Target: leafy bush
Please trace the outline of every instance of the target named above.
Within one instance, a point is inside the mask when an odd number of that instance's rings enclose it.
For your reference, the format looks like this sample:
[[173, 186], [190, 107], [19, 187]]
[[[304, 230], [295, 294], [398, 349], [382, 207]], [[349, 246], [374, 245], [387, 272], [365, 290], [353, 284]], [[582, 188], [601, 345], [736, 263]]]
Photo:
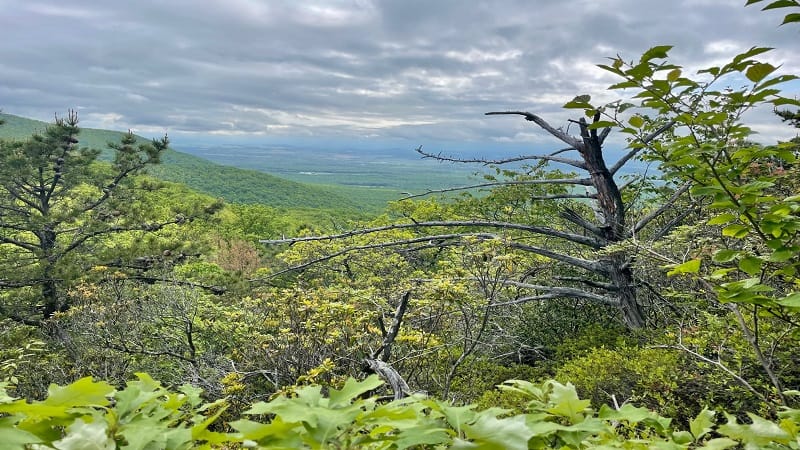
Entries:
[[359, 382], [350, 378], [341, 389], [330, 389], [326, 396], [319, 385], [303, 386], [267, 402], [257, 402], [244, 413], [247, 417], [228, 423], [229, 431], [212, 431], [226, 406], [222, 400], [212, 403], [202, 403], [200, 390], [187, 385], [176, 391], [166, 389], [146, 374], [138, 374], [138, 380], [129, 382], [123, 390], [116, 390], [109, 384], [85, 378], [63, 387], [52, 384], [44, 401], [15, 400], [0, 386], [0, 441], [5, 449], [149, 449], [228, 448], [242, 446], [248, 448], [459, 448], [463, 449], [626, 448], [631, 449], [660, 448], [683, 449], [700, 447], [721, 449], [743, 446], [747, 448], [796, 448], [800, 430], [800, 410], [785, 409], [778, 424], [751, 414], [748, 423], [740, 423], [731, 414], [724, 414], [726, 424], [717, 424], [717, 413], [703, 409], [690, 423], [688, 432], [673, 427], [671, 420], [651, 411], [628, 404], [616, 409], [604, 406], [597, 410], [590, 408], [590, 401], [579, 398], [573, 385], [549, 381], [539, 385], [521, 381], [507, 381], [500, 388], [525, 400], [520, 411], [511, 411], [498, 408], [478, 409], [474, 406], [452, 406], [444, 402], [419, 396], [385, 403], [363, 396], [383, 384], [375, 375]]

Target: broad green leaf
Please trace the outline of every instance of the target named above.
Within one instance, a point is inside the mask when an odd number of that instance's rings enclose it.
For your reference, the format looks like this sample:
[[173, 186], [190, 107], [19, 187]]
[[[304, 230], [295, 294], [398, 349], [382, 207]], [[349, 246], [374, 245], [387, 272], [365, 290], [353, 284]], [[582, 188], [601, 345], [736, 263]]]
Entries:
[[730, 237], [738, 238], [740, 239], [746, 237], [749, 233], [750, 229], [743, 225], [737, 224], [733, 224], [727, 226], [722, 229], [722, 235]]
[[782, 298], [777, 300], [777, 303], [783, 306], [795, 309], [800, 309], [800, 292], [794, 292]]
[[741, 62], [754, 56], [768, 52], [774, 49], [773, 48], [767, 47], [752, 47], [747, 51], [735, 56], [733, 60], [734, 63], [737, 64]]
[[590, 406], [591, 401], [587, 400], [581, 400], [578, 396], [574, 386], [570, 383], [564, 385], [554, 382], [551, 385], [552, 391], [550, 395], [550, 400], [554, 405], [546, 412], [568, 418], [573, 423], [579, 423], [583, 418], [584, 410]]
[[646, 408], [633, 406], [632, 404], [626, 403], [620, 409], [615, 409], [606, 405], [602, 405], [598, 413], [598, 418], [611, 421], [626, 421], [632, 424], [636, 424], [644, 421], [647, 419], [653, 418], [656, 414]]
[[789, 7], [796, 7], [799, 5], [793, 0], [777, 0], [770, 3], [762, 8], [763, 11], [774, 9]]
[[625, 81], [623, 82], [617, 83], [610, 86], [608, 89], [612, 90], [617, 89], [619, 89], [634, 88], [639, 86], [639, 84], [633, 81]]
[[421, 424], [421, 425], [404, 429], [398, 433], [394, 443], [399, 450], [409, 448], [428, 448], [423, 446], [434, 446], [438, 444], [444, 444], [450, 442], [450, 436], [446, 430], [440, 427], [436, 427], [432, 424]]
[[719, 215], [708, 220], [707, 223], [709, 225], [719, 225], [726, 224], [734, 220], [736, 220], [737, 216], [733, 214], [729, 213], [724, 213]]
[[769, 257], [769, 261], [774, 262], [784, 262], [789, 260], [798, 256], [798, 251], [794, 248], [788, 248], [786, 249], [780, 249], [773, 252]]
[[724, 436], [739, 440], [746, 445], [747, 448], [762, 448], [769, 444], [776, 443], [787, 443], [792, 440], [791, 435], [774, 423], [753, 414], [748, 413], [752, 424], [738, 424], [735, 416], [726, 413], [728, 422], [718, 428], [718, 432]]
[[633, 127], [638, 129], [642, 127], [644, 124], [644, 120], [641, 116], [635, 115], [628, 120], [629, 124]]
[[491, 449], [528, 450], [528, 442], [534, 433], [527, 425], [525, 416], [519, 415], [501, 419], [485, 414], [480, 414], [476, 421], [472, 424], [464, 427], [465, 435], [479, 446], [475, 448]]
[[751, 275], [756, 275], [761, 272], [761, 267], [763, 262], [760, 258], [752, 256], [748, 256], [740, 259], [738, 266], [741, 270]]
[[674, 46], [666, 45], [659, 46], [655, 46], [647, 50], [642, 56], [640, 60], [642, 62], [646, 62], [652, 59], [662, 59], [668, 57], [668, 51], [672, 49]]
[[579, 95], [569, 102], [564, 105], [563, 104], [563, 108], [572, 109], [584, 109], [592, 107], [590, 103], [591, 97], [592, 96], [584, 94], [585, 95]]
[[712, 257], [713, 262], [724, 263], [729, 262], [736, 258], [740, 253], [738, 250], [728, 249], [721, 249], [716, 252]]
[[737, 441], [727, 438], [716, 438], [710, 440], [706, 442], [702, 449], [713, 450], [724, 450], [738, 446], [739, 443]]
[[2, 443], [2, 448], [9, 450], [24, 450], [28, 448], [26, 444], [42, 443], [42, 439], [35, 435], [24, 430], [12, 427], [15, 426], [6, 420], [8, 418], [0, 419], [0, 443]]
[[[693, 435], [687, 431], [676, 431], [672, 433], [672, 440], [676, 443], [684, 446], [694, 441]], [[683, 446], [679, 448], [684, 448]]]
[[672, 70], [667, 74], [667, 80], [671, 81], [675, 81], [676, 80], [680, 77], [682, 73], [680, 69], [677, 68]]
[[701, 266], [701, 259], [693, 259], [683, 263], [673, 266], [672, 270], [668, 271], [667, 275], [672, 276], [682, 274], [694, 274], [698, 273]]
[[300, 425], [293, 423], [289, 423], [284, 421], [278, 417], [266, 424], [261, 423], [245, 419], [241, 419], [230, 423], [231, 427], [240, 433], [244, 439], [256, 441], [260, 441], [265, 437], [269, 436], [273, 438], [284, 439], [292, 434], [299, 435], [292, 430], [300, 429]]
[[78, 418], [71, 424], [67, 428], [65, 437], [57, 441], [53, 442], [53, 447], [60, 450], [115, 450], [117, 447], [115, 442], [112, 438], [108, 436], [107, 424], [101, 421], [97, 421], [86, 423], [82, 419]]
[[358, 381], [352, 378], [348, 378], [341, 390], [331, 389], [329, 396], [330, 407], [336, 407], [351, 403], [355, 399], [359, 396], [384, 384], [383, 381], [376, 375], [372, 375], [362, 381]]
[[789, 23], [800, 22], [800, 13], [792, 13], [786, 15], [781, 25], [787, 24]]
[[713, 430], [714, 424], [715, 412], [704, 408], [690, 423], [690, 431], [694, 437], [695, 441], [699, 441], [704, 435]]
[[114, 391], [114, 387], [107, 383], [103, 382], [94, 382], [91, 377], [85, 377], [63, 387], [51, 384], [48, 390], [48, 398], [41, 403], [50, 406], [63, 406], [67, 407], [80, 406], [107, 406], [110, 402], [108, 398]]

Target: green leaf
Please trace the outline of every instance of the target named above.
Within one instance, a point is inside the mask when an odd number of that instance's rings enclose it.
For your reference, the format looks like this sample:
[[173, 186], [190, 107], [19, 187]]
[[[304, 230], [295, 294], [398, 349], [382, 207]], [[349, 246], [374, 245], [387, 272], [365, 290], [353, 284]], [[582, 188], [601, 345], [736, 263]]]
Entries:
[[800, 292], [795, 292], [790, 294], [783, 298], [777, 300], [776, 302], [781, 305], [787, 307], [795, 309], [800, 309]]
[[704, 408], [697, 416], [697, 417], [690, 422], [690, 431], [694, 437], [695, 441], [699, 441], [704, 435], [713, 430], [715, 424], [714, 422], [715, 412]]
[[738, 446], [739, 443], [737, 441], [727, 438], [716, 438], [710, 440], [701, 448], [709, 450], [725, 450], [734, 447]]
[[724, 213], [710, 219], [707, 222], [708, 225], [718, 225], [725, 224], [737, 219], [736, 215], [729, 213]]
[[749, 49], [749, 50], [738, 55], [733, 58], [733, 63], [737, 64], [747, 59], [760, 54], [773, 50], [773, 48], [769, 47], [753, 47]]
[[639, 84], [633, 81], [625, 81], [611, 85], [608, 89], [610, 90], [619, 89], [634, 88], [639, 86]]
[[550, 395], [550, 400], [555, 404], [546, 412], [567, 418], [573, 423], [579, 423], [583, 418], [583, 411], [590, 406], [591, 400], [581, 400], [578, 396], [574, 386], [570, 383], [563, 385], [553, 381], [551, 384], [552, 391]]
[[724, 263], [729, 262], [736, 258], [740, 253], [740, 251], [731, 249], [721, 249], [716, 252], [712, 257], [712, 261], [719, 263]]
[[591, 97], [590, 95], [585, 94], [583, 95], [579, 95], [569, 102], [564, 105], [563, 104], [563, 108], [574, 109], [584, 109], [592, 107], [590, 103]]
[[647, 50], [641, 57], [640, 62], [646, 62], [652, 59], [662, 59], [668, 57], [668, 51], [674, 47], [670, 45], [663, 45], [661, 46], [655, 46]]
[[642, 127], [644, 124], [644, 120], [641, 116], [637, 115], [633, 115], [628, 121], [629, 124], [633, 127], [638, 129]]
[[796, 1], [790, 0], [776, 0], [763, 7], [762, 10], [763, 11], [774, 9], [789, 7], [797, 7], [798, 5]]
[[798, 256], [798, 251], [794, 248], [784, 248], [774, 251], [769, 257], [769, 261], [774, 262], [785, 262], [789, 260]]
[[599, 121], [591, 123], [587, 128], [590, 129], [588, 130], [610, 127], [614, 127], [618, 124], [617, 123], [612, 121]]
[[464, 431], [466, 436], [478, 444], [477, 448], [492, 449], [527, 450], [530, 438], [534, 436], [534, 432], [527, 426], [525, 415], [518, 415], [507, 418], [500, 419], [487, 414], [481, 414], [473, 424], [465, 426]]
[[350, 403], [360, 395], [381, 386], [384, 382], [376, 375], [371, 375], [361, 382], [352, 378], [348, 378], [341, 390], [331, 389], [329, 396], [329, 407], [335, 407], [342, 406]]
[[674, 81], [678, 79], [681, 75], [682, 73], [680, 69], [677, 68], [672, 70], [667, 74], [667, 80], [670, 81]]
[[98, 421], [87, 423], [78, 417], [68, 428], [66, 435], [63, 439], [53, 442], [53, 447], [60, 450], [115, 450], [117, 447], [115, 441], [108, 436], [107, 424], [102, 421]]
[[693, 259], [677, 265], [672, 266], [672, 270], [667, 273], [668, 276], [672, 276], [682, 274], [694, 274], [698, 273], [701, 266], [701, 259]]
[[783, 22], [780, 24], [782, 25], [795, 22], [800, 22], [800, 13], [790, 13], [792, 14], [787, 14], [784, 18]]
[[2, 448], [10, 450], [24, 450], [28, 448], [25, 444], [43, 443], [42, 439], [35, 435], [21, 429], [15, 428], [13, 424], [8, 422], [6, 419], [13, 419], [11, 418], [0, 419], [0, 443], [2, 443]]
[[752, 256], [747, 257], [743, 258], [739, 261], [738, 267], [743, 271], [750, 275], [758, 275], [761, 271], [761, 267], [763, 262], [760, 258]]
[[745, 444], [746, 448], [763, 448], [770, 444], [776, 443], [783, 444], [787, 443], [792, 440], [791, 435], [774, 423], [753, 414], [748, 413], [752, 424], [738, 424], [735, 417], [726, 413], [728, 422], [718, 428], [719, 433], [728, 437], [739, 440]]
[[738, 224], [729, 225], [722, 229], [722, 235], [730, 237], [738, 238], [740, 239], [746, 237], [749, 233], [749, 228], [745, 226]]
[[105, 406], [111, 403], [107, 397], [115, 391], [114, 387], [107, 383], [103, 382], [94, 382], [91, 377], [84, 377], [68, 385], [63, 387], [52, 384], [48, 389], [48, 398], [41, 403], [50, 406], [63, 406], [67, 407], [80, 406]]
[[745, 74], [748, 79], [753, 82], [757, 83], [776, 70], [775, 67], [768, 63], [756, 63], [748, 68]]

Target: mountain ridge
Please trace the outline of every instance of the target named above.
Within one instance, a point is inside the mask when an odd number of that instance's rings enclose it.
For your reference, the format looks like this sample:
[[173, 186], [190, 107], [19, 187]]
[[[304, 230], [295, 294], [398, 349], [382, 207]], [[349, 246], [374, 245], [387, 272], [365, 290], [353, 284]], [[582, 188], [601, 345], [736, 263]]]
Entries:
[[[379, 211], [383, 206], [379, 201], [368, 204], [354, 201], [346, 195], [347, 189], [341, 191], [346, 194], [338, 193], [336, 187], [318, 186], [284, 179], [261, 171], [218, 164], [209, 160], [170, 148], [162, 156], [161, 164], [148, 168], [148, 174], [165, 181], [182, 183], [197, 191], [221, 198], [231, 203], [263, 204], [271, 207], [323, 209], [356, 212]], [[0, 127], [0, 139], [24, 139], [35, 133], [42, 133], [50, 123], [5, 113], [0, 113], [0, 119], [5, 121]], [[111, 153], [107, 142], [118, 142], [126, 133], [118, 131], [89, 128], [80, 128], [79, 145], [102, 150], [104, 159], [110, 159]], [[148, 139], [137, 135], [137, 139], [143, 141]]]

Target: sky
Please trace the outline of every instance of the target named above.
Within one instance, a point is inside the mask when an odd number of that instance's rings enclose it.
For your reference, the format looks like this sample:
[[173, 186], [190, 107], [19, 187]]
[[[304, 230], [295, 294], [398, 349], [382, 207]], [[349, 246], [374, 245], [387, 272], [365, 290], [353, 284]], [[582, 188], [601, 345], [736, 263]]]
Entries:
[[[745, 0], [296, 0], [0, 0], [0, 109], [9, 113], [47, 121], [71, 108], [78, 111], [83, 126], [135, 131], [151, 138], [167, 132], [176, 141], [300, 143], [324, 145], [437, 147], [558, 144], [531, 123], [516, 117], [482, 115], [492, 110], [523, 110], [535, 113], [559, 127], [575, 114], [560, 107], [578, 94], [591, 94], [596, 101], [612, 101], [620, 95], [605, 88], [620, 80], [596, 67], [616, 55], [632, 61], [653, 45], [673, 45], [671, 60], [691, 71], [721, 63], [754, 45], [776, 47], [763, 59], [782, 66], [780, 72], [800, 74], [800, 25], [779, 26], [785, 10], [761, 12], [757, 6], [744, 7]], [[764, 139], [787, 139], [797, 134], [766, 111], [757, 111], [748, 118]], [[800, 92], [800, 83], [792, 82], [784, 87], [792, 96]]]

